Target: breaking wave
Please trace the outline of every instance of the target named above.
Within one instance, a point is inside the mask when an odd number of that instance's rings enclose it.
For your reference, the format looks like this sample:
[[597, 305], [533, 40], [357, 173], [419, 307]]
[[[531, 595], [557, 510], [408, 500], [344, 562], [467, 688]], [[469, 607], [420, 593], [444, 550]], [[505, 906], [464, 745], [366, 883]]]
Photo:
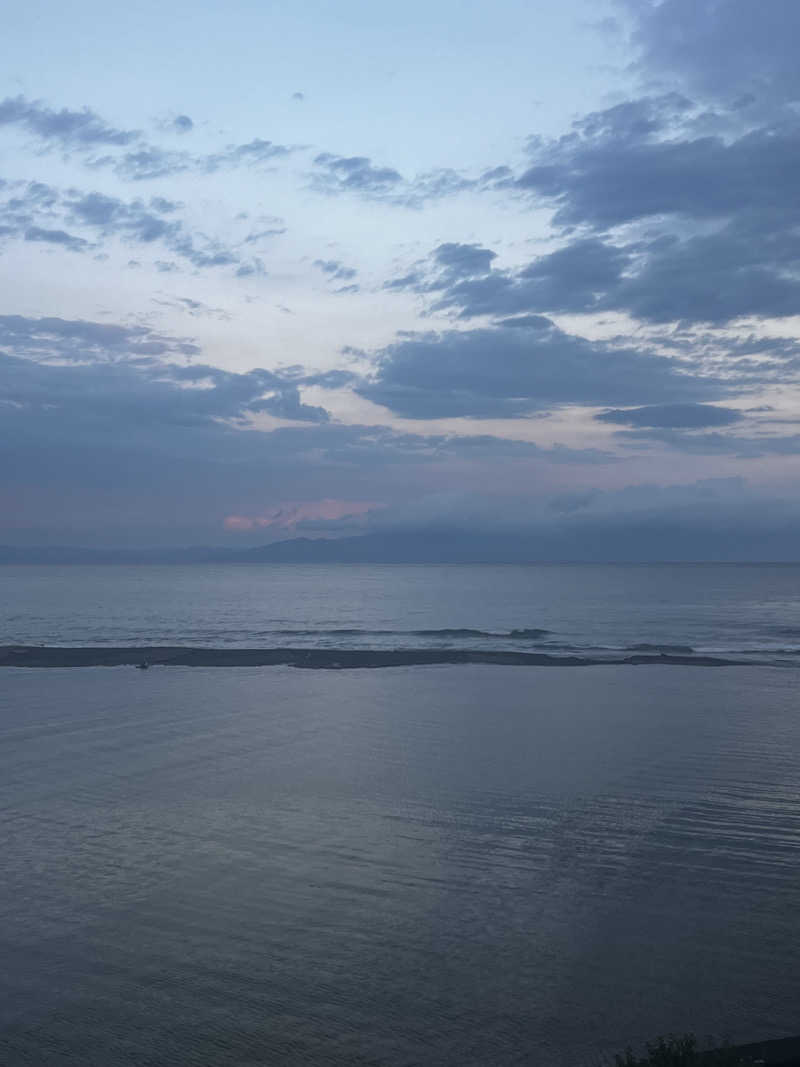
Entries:
[[271, 634], [289, 637], [324, 637], [349, 636], [360, 637], [383, 636], [416, 637], [451, 639], [464, 638], [505, 638], [515, 640], [534, 640], [547, 636], [552, 631], [542, 628], [523, 628], [507, 630], [485, 630], [470, 628], [449, 628], [402, 630], [385, 629], [338, 628], [334, 629], [285, 629], [262, 631], [263, 637]]

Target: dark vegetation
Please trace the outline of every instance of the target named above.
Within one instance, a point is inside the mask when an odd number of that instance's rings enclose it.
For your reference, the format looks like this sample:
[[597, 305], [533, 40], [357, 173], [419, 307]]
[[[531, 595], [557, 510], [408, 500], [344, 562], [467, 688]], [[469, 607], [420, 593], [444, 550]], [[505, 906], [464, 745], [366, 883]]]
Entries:
[[647, 1043], [645, 1055], [636, 1056], [629, 1047], [624, 1054], [616, 1055], [614, 1061], [615, 1067], [737, 1067], [754, 1064], [755, 1060], [738, 1049], [730, 1047], [700, 1049], [696, 1038], [692, 1033], [680, 1036], [672, 1035], [659, 1037], [656, 1041]]
[[800, 1067], [800, 1038], [777, 1039], [755, 1044], [737, 1046], [725, 1045], [716, 1047], [710, 1038], [702, 1049], [694, 1034], [674, 1035], [670, 1034], [646, 1044], [644, 1054], [636, 1055], [629, 1047], [624, 1053], [615, 1055], [613, 1067], [743, 1067], [761, 1065], [765, 1067]]

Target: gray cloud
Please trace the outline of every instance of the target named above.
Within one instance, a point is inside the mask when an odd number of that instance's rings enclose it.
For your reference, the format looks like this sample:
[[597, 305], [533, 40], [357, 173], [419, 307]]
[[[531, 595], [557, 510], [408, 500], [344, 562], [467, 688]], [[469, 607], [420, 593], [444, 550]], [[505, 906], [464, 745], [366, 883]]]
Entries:
[[337, 260], [326, 260], [318, 259], [312, 264], [333, 280], [349, 281], [356, 277], [358, 272], [353, 268], [347, 267]]
[[173, 218], [174, 205], [158, 197], [147, 204], [140, 200], [126, 201], [94, 192], [89, 194], [68, 196], [66, 202], [71, 218], [99, 231], [103, 236], [115, 236], [146, 244], [160, 242], [173, 253], [186, 260], [197, 268], [218, 267], [232, 265], [242, 266], [240, 258], [234, 250], [204, 236], [190, 233], [181, 221]]
[[767, 216], [758, 219], [740, 215], [713, 233], [685, 237], [664, 233], [657, 237], [620, 244], [596, 236], [581, 237], [515, 271], [492, 269], [489, 250], [480, 272], [465, 276], [439, 268], [436, 249], [430, 262], [388, 282], [386, 287], [436, 295], [430, 310], [454, 310], [464, 319], [480, 316], [502, 317], [542, 313], [626, 311], [635, 318], [654, 323], [677, 322], [722, 324], [743, 316], [781, 317], [795, 315], [800, 301], [800, 231]]
[[244, 239], [244, 244], [252, 244], [278, 236], [282, 235], [286, 233], [286, 228], [283, 224], [283, 220], [276, 217], [268, 217], [271, 224], [267, 227], [262, 229], [251, 231]]
[[680, 321], [724, 324], [743, 316], [782, 317], [795, 315], [800, 300], [800, 241], [788, 214], [781, 223], [770, 209], [760, 218], [737, 217], [716, 234], [653, 245], [640, 257], [638, 271], [621, 280], [614, 290], [609, 290], [600, 304], [606, 308], [627, 310], [635, 317], [657, 323]]
[[256, 138], [249, 142], [241, 144], [230, 144], [218, 152], [200, 155], [181, 150], [170, 149], [148, 144], [117, 157], [104, 157], [94, 160], [92, 165], [96, 167], [111, 167], [117, 176], [130, 181], [145, 181], [183, 173], [210, 174], [223, 170], [246, 166], [260, 166], [274, 160], [288, 157], [296, 149], [266, 140]]
[[740, 411], [719, 406], [700, 404], [679, 404], [665, 405], [661, 404], [624, 410], [614, 409], [597, 414], [595, 418], [600, 421], [615, 424], [636, 427], [669, 428], [697, 428], [729, 425], [742, 419], [743, 415]]
[[[261, 460], [270, 453], [262, 447], [272, 441], [292, 443], [303, 463], [383, 464], [408, 461], [427, 463], [445, 459], [544, 458], [555, 463], [615, 462], [617, 457], [593, 449], [541, 448], [535, 444], [483, 435], [461, 436], [398, 433], [376, 426], [328, 426], [325, 412], [300, 404], [298, 385], [280, 375], [260, 369], [238, 374], [201, 364], [178, 365], [155, 358], [116, 358], [121, 348], [137, 353], [147, 346], [146, 335], [118, 327], [122, 340], [109, 328], [114, 350], [104, 358], [44, 363], [37, 359], [0, 354], [0, 372], [5, 413], [29, 431], [93, 437], [99, 445], [106, 435], [133, 443], [148, 443], [154, 447], [174, 445], [177, 431], [206, 429], [212, 443], [222, 438], [238, 444], [232, 453], [241, 460], [253, 446]], [[247, 416], [264, 412], [299, 421], [324, 424], [318, 430], [290, 429], [262, 433], [246, 427]], [[71, 354], [80, 338], [102, 332], [102, 324], [56, 322], [67, 331], [67, 350]], [[33, 320], [27, 329], [36, 336], [50, 328], [51, 320]], [[52, 342], [43, 342], [39, 354], [43, 355]]]
[[86, 149], [101, 146], [126, 146], [139, 139], [140, 131], [119, 129], [110, 125], [100, 116], [88, 107], [77, 110], [62, 109], [54, 110], [46, 106], [40, 101], [32, 101], [21, 95], [0, 100], [0, 126], [16, 126], [44, 141], [56, 143], [62, 147]]
[[174, 237], [180, 229], [180, 224], [164, 218], [164, 212], [156, 206], [148, 208], [142, 201], [125, 202], [119, 199], [96, 192], [68, 197], [67, 202], [70, 213], [75, 220], [86, 225], [97, 228], [106, 233], [124, 234], [138, 241], [146, 243], [169, 236]]
[[[267, 412], [289, 419], [323, 422], [329, 418], [324, 409], [302, 404], [299, 392], [302, 375], [287, 376], [260, 369], [237, 375], [205, 364], [175, 362], [171, 360], [195, 356], [200, 350], [188, 339], [169, 336], [142, 326], [128, 326], [55, 318], [32, 319], [21, 316], [0, 316], [0, 351], [5, 350], [3, 397], [22, 409], [38, 406], [68, 410], [74, 404], [97, 418], [120, 419], [128, 409], [148, 422], [155, 420], [200, 422], [217, 419], [245, 419], [252, 414]], [[147, 409], [136, 407], [144, 391], [150, 398]], [[60, 364], [56, 366], [42, 366], [41, 360]], [[128, 388], [116, 393], [123, 380]], [[46, 390], [48, 381], [52, 387], [49, 399]]]
[[1, 315], [0, 320], [0, 345], [8, 355], [23, 356], [34, 361], [89, 362], [148, 359], [155, 357], [191, 357], [199, 354], [200, 350], [190, 339], [166, 335], [145, 326], [129, 326], [80, 320], [68, 320], [56, 317], [31, 318], [18, 315]]
[[[532, 165], [516, 179], [516, 188], [554, 206], [554, 222], [571, 238], [566, 246], [514, 275], [495, 272], [444, 294], [442, 306], [460, 306], [465, 314], [513, 314], [538, 311], [623, 310], [640, 319], [656, 322], [686, 321], [722, 324], [744, 315], [775, 317], [795, 314], [800, 296], [800, 209], [793, 177], [800, 166], [800, 123], [793, 112], [765, 111], [727, 126], [712, 134], [698, 131], [715, 125], [703, 105], [676, 92], [630, 100], [576, 121], [571, 132], [554, 141], [531, 141]], [[668, 17], [677, 25], [685, 13], [688, 28], [693, 22], [684, 3], [672, 0], [654, 8], [644, 2], [635, 7], [644, 27]], [[710, 5], [703, 0], [690, 8], [711, 25], [721, 11], [729, 21], [737, 8], [742, 27], [754, 9], [748, 0]], [[665, 48], [684, 36], [658, 32]], [[595, 235], [574, 236], [576, 227]]]
[[[355, 484], [360, 498], [394, 505], [365, 519], [367, 527], [430, 540], [439, 531], [444, 541], [491, 558], [522, 553], [582, 558], [665, 558], [679, 551], [706, 557], [719, 530], [729, 551], [741, 551], [750, 534], [768, 539], [783, 522], [798, 517], [779, 502], [750, 492], [739, 480], [662, 488], [642, 486], [614, 492], [582, 491], [532, 497], [515, 489], [531, 463], [594, 465], [616, 461], [613, 456], [591, 450], [552, 448], [484, 435], [460, 436], [398, 433], [385, 428], [317, 422], [309, 410], [303, 424], [266, 433], [244, 428], [248, 415], [260, 409], [296, 417], [299, 389], [316, 378], [295, 367], [279, 375], [260, 370], [238, 375], [203, 365], [166, 364], [188, 342], [135, 326], [8, 316], [0, 319], [0, 343], [16, 355], [0, 355], [0, 484], [16, 526], [55, 542], [109, 543], [221, 539], [225, 515], [260, 514], [285, 500], [352, 499]], [[800, 450], [796, 436], [775, 444], [786, 453]], [[337, 372], [326, 372], [325, 385], [341, 385]], [[505, 545], [503, 530], [524, 540]]]
[[24, 236], [24, 230], [34, 225], [49, 224], [45, 228], [53, 228], [51, 224], [60, 218], [57, 208], [60, 199], [57, 190], [41, 182], [16, 183], [3, 183], [0, 189], [6, 188], [10, 194], [5, 200], [0, 200], [0, 221], [7, 236]]
[[493, 251], [474, 244], [453, 243], [440, 244], [434, 251], [433, 257], [437, 264], [445, 270], [451, 277], [471, 277], [487, 274], [490, 270], [496, 255]]
[[784, 435], [752, 435], [748, 436], [729, 433], [681, 431], [677, 429], [663, 428], [642, 429], [620, 430], [614, 436], [619, 442], [635, 448], [655, 442], [665, 445], [677, 451], [695, 455], [713, 456], [726, 455], [745, 460], [752, 460], [771, 455], [791, 456], [800, 454], [800, 434]]
[[[258, 514], [283, 500], [351, 498], [357, 485], [358, 499], [400, 501], [454, 482], [486, 479], [486, 472], [502, 459], [506, 471], [535, 462], [585, 465], [616, 461], [598, 451], [549, 448], [486, 436], [467, 437], [397, 433], [382, 427], [333, 425], [323, 410], [302, 404], [300, 390], [307, 384], [341, 385], [340, 372], [306, 376], [300, 367], [277, 373], [261, 370], [240, 374], [178, 360], [189, 342], [138, 326], [7, 316], [0, 322], [0, 484], [6, 504], [4, 524], [49, 530], [52, 539], [145, 541], [157, 536], [219, 538], [226, 514]], [[250, 417], [265, 412], [305, 423], [264, 433], [249, 426]]]
[[393, 168], [374, 165], [368, 157], [353, 156], [345, 157], [326, 152], [317, 155], [313, 161], [316, 168], [313, 184], [319, 191], [330, 193], [345, 191], [354, 191], [362, 193], [381, 194], [398, 186], [403, 180], [401, 174]]
[[691, 131], [681, 125], [690, 103], [681, 97], [642, 98], [590, 115], [575, 124], [574, 132], [551, 144], [535, 143], [532, 150], [537, 162], [518, 178], [518, 187], [552, 199], [557, 207], [555, 222], [562, 225], [585, 224], [601, 229], [660, 215], [679, 215], [696, 220], [725, 219], [735, 212], [762, 211], [765, 205], [794, 205], [789, 175], [800, 158], [797, 123], [758, 127], [729, 142], [718, 136], [691, 137]]
[[258, 257], [254, 257], [247, 262], [242, 263], [237, 267], [236, 276], [241, 278], [253, 276], [263, 276], [267, 273], [262, 260]]
[[[35, 137], [44, 145], [78, 153], [85, 163], [93, 169], [111, 169], [121, 179], [133, 181], [145, 181], [188, 172], [209, 174], [220, 170], [246, 166], [261, 166], [273, 160], [287, 157], [295, 148], [259, 138], [240, 144], [229, 144], [216, 153], [196, 154], [150, 143], [143, 138], [141, 131], [117, 129], [91, 108], [55, 110], [38, 101], [18, 96], [0, 101], [0, 127], [17, 127]], [[182, 135], [194, 129], [194, 122], [188, 115], [182, 114], [159, 125], [165, 132]], [[112, 154], [113, 149], [130, 149], [120, 154]], [[101, 149], [107, 150], [102, 156], [96, 153]]]
[[[162, 247], [198, 269], [235, 266], [238, 273], [263, 273], [263, 265], [257, 257], [244, 258], [238, 250], [190, 229], [177, 215], [181, 205], [162, 197], [126, 201], [94, 191], [86, 193], [74, 189], [63, 192], [42, 183], [15, 183], [13, 195], [0, 202], [0, 236], [59, 245], [73, 252], [92, 252], [106, 239], [115, 237], [125, 241]], [[92, 242], [71, 231], [77, 227], [91, 232]], [[57, 223], [69, 224], [71, 230], [66, 230]], [[166, 269], [175, 269], [175, 265], [167, 263]]]
[[105, 156], [92, 160], [91, 165], [96, 169], [111, 168], [120, 179], [131, 181], [146, 181], [164, 177], [173, 176], [196, 169], [196, 160], [189, 152], [165, 148], [150, 144], [145, 144], [133, 151], [127, 152], [118, 157]]
[[225, 149], [220, 152], [202, 157], [197, 157], [196, 161], [198, 168], [211, 172], [225, 167], [236, 166], [243, 164], [261, 164], [277, 158], [283, 158], [289, 155], [293, 150], [289, 147], [274, 143], [268, 140], [256, 138], [247, 143], [227, 145]]
[[471, 190], [495, 188], [510, 182], [506, 175], [508, 168], [499, 168], [478, 178], [470, 178], [451, 168], [439, 168], [419, 174], [409, 180], [393, 167], [375, 165], [369, 157], [356, 156], [344, 157], [328, 152], [316, 154], [313, 160], [314, 169], [310, 176], [311, 188], [326, 195], [347, 194], [406, 208], [420, 208], [430, 202], [444, 199]]
[[[303, 384], [310, 386], [320, 386], [327, 389], [340, 389], [356, 383], [360, 380], [354, 372], [338, 369], [303, 375]], [[302, 373], [302, 369], [297, 367], [297, 374]]]
[[795, 42], [800, 34], [800, 10], [794, 0], [770, 0], [769, 4], [754, 0], [663, 0], [657, 4], [648, 0], [626, 1], [626, 6], [634, 21], [634, 40], [640, 50], [640, 68], [650, 77], [657, 73], [671, 80], [679, 78], [693, 91], [713, 96], [725, 104], [745, 108], [764, 102], [772, 104], [800, 100], [800, 71], [797, 64]]
[[476, 179], [470, 178], [451, 168], [439, 168], [417, 175], [410, 183], [405, 196], [400, 197], [397, 202], [408, 207], [421, 207], [427, 202], [440, 200], [473, 190], [492, 187], [492, 182], [483, 178]]
[[24, 239], [29, 242], [39, 242], [59, 245], [71, 251], [79, 252], [84, 251], [89, 247], [89, 242], [59, 229], [46, 229], [35, 226], [30, 226], [24, 230]]
[[[137, 130], [118, 130], [89, 107], [78, 111], [51, 109], [42, 103], [20, 96], [0, 101], [0, 126], [16, 126], [35, 136], [46, 148], [59, 147], [78, 153], [84, 164], [95, 170], [110, 170], [122, 180], [141, 182], [188, 173], [205, 174], [242, 167], [264, 168], [310, 146], [286, 145], [256, 136], [248, 142], [228, 144], [218, 151], [202, 154], [150, 142]], [[326, 195], [346, 193], [411, 208], [473, 189], [502, 187], [511, 183], [511, 173], [508, 167], [496, 167], [477, 178], [470, 178], [451, 168], [436, 168], [406, 180], [394, 167], [378, 165], [366, 156], [344, 156], [329, 152], [317, 152], [313, 159], [311, 187]], [[182, 114], [156, 123], [167, 134], [182, 136], [194, 129], [195, 123], [187, 114]], [[293, 99], [303, 99], [303, 94], [295, 93]], [[113, 152], [121, 147], [128, 151]]]
[[632, 256], [626, 250], [594, 238], [582, 238], [552, 253], [540, 257], [518, 272], [493, 269], [494, 251], [473, 245], [442, 245], [433, 251], [431, 268], [419, 267], [409, 274], [391, 281], [386, 287], [435, 294], [432, 310], [456, 309], [463, 319], [481, 315], [516, 316], [528, 312], [585, 312], [601, 308], [609, 303], [608, 294], [620, 286], [624, 270], [631, 264]]
[[418, 334], [405, 337], [378, 353], [374, 377], [357, 388], [360, 394], [409, 418], [426, 418], [448, 416], [491, 417], [520, 417], [536, 410], [573, 403], [598, 406], [694, 402], [722, 397], [731, 389], [719, 380], [694, 374], [672, 359], [627, 347], [617, 347], [568, 335], [543, 318], [532, 325], [515, 329], [487, 328], [431, 334]]
[[187, 297], [178, 297], [174, 298], [161, 297], [152, 299], [157, 305], [179, 309], [192, 317], [199, 318], [206, 317], [215, 318], [221, 321], [229, 321], [232, 316], [225, 309], [211, 306], [202, 301]]
[[796, 500], [753, 488], [740, 478], [717, 478], [688, 484], [631, 486], [616, 490], [577, 491], [545, 498], [503, 492], [472, 494], [454, 492], [425, 496], [404, 507], [375, 512], [368, 517], [369, 526], [376, 530], [375, 549], [392, 552], [390, 558], [525, 561], [534, 559], [560, 562], [567, 560], [600, 561], [795, 559], [800, 516]]

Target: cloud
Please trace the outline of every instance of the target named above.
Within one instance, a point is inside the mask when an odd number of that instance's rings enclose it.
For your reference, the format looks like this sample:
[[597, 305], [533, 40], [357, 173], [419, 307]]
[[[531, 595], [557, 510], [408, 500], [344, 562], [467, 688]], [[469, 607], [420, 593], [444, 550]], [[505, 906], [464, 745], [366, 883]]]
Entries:
[[[263, 273], [263, 265], [257, 257], [244, 258], [238, 249], [190, 229], [177, 214], [182, 205], [160, 196], [153, 197], [146, 201], [141, 199], [125, 200], [95, 191], [85, 192], [73, 189], [64, 192], [42, 183], [15, 183], [12, 195], [0, 203], [0, 236], [59, 245], [73, 252], [96, 251], [105, 240], [115, 238], [130, 242], [161, 247], [198, 269], [235, 266], [238, 273]], [[90, 232], [92, 240], [72, 232], [75, 228]], [[54, 223], [60, 222], [70, 226], [69, 231]], [[174, 264], [167, 263], [166, 269], [174, 269]]]
[[202, 235], [190, 233], [182, 221], [173, 218], [174, 204], [161, 198], [154, 198], [147, 204], [140, 200], [127, 201], [95, 192], [85, 194], [74, 194], [65, 200], [71, 218], [97, 230], [104, 236], [115, 236], [146, 244], [158, 242], [197, 268], [240, 265], [240, 258], [234, 250]]
[[22, 95], [15, 97], [8, 97], [0, 102], [0, 126], [16, 126], [46, 142], [56, 144], [65, 149], [75, 148], [84, 149], [102, 146], [127, 146], [140, 138], [140, 131], [119, 129], [110, 125], [92, 109], [85, 107], [79, 110], [62, 109], [56, 110], [47, 107], [41, 101], [29, 100]]
[[30, 226], [24, 230], [24, 240], [31, 242], [39, 242], [59, 245], [71, 251], [81, 252], [89, 248], [89, 242], [59, 229], [46, 229], [35, 226]]
[[[15, 529], [56, 542], [132, 543], [218, 540], [225, 532], [257, 542], [293, 529], [333, 533], [352, 532], [354, 521], [401, 539], [436, 538], [488, 559], [523, 552], [547, 558], [643, 558], [680, 553], [708, 557], [713, 538], [724, 530], [726, 550], [753, 548], [757, 531], [767, 539], [798, 517], [796, 511], [735, 481], [662, 488], [642, 486], [616, 491], [521, 492], [539, 465], [570, 465], [579, 470], [617, 462], [614, 456], [592, 450], [549, 447], [486, 435], [411, 434], [376, 426], [346, 426], [312, 420], [268, 432], [253, 429], [249, 420], [264, 400], [283, 396], [290, 408], [301, 388], [315, 377], [296, 367], [279, 374], [263, 370], [239, 374], [181, 360], [187, 341], [140, 326], [7, 316], [0, 318], [0, 460], [0, 491], [6, 504], [1, 522], [12, 537]], [[800, 446], [797, 436], [776, 442], [775, 447], [796, 454]], [[519, 539], [515, 547], [504, 542], [505, 531]]]
[[530, 312], [586, 312], [599, 309], [609, 302], [606, 295], [620, 286], [623, 274], [633, 258], [624, 250], [595, 238], [583, 238], [539, 258], [517, 271], [505, 271], [492, 268], [497, 255], [494, 251], [474, 245], [440, 245], [430, 256], [431, 263], [389, 283], [388, 288], [407, 289], [436, 296], [430, 307], [433, 311], [455, 309], [463, 319], [482, 315], [499, 316], [515, 316]]
[[[215, 153], [198, 154], [150, 143], [140, 131], [116, 128], [91, 108], [55, 110], [38, 101], [21, 96], [0, 100], [0, 127], [18, 128], [33, 136], [47, 148], [57, 148], [78, 154], [85, 164], [95, 170], [111, 169], [122, 180], [147, 181], [188, 172], [210, 174], [220, 170], [249, 166], [259, 167], [273, 160], [288, 157], [296, 148], [257, 137], [247, 142], [228, 144]], [[185, 113], [158, 124], [165, 133], [183, 135], [194, 129], [194, 121]], [[117, 155], [114, 149], [129, 149]]]
[[452, 310], [465, 319], [481, 316], [502, 317], [544, 313], [588, 313], [621, 311], [649, 323], [706, 323], [721, 325], [746, 316], [779, 318], [796, 315], [800, 297], [800, 208], [795, 226], [790, 212], [780, 213], [768, 204], [758, 216], [742, 211], [710, 233], [680, 234], [666, 230], [639, 240], [610, 239], [592, 235], [577, 238], [513, 271], [493, 268], [494, 252], [482, 249], [483, 260], [476, 259], [469, 272], [441, 268], [438, 249], [408, 273], [385, 284], [387, 289], [408, 290], [433, 296], [431, 311]]
[[264, 216], [257, 220], [261, 223], [269, 223], [265, 228], [251, 231], [244, 239], [244, 244], [253, 244], [278, 236], [285, 234], [287, 230], [281, 218], [273, 216]]
[[691, 105], [685, 98], [672, 95], [659, 98], [642, 98], [588, 116], [575, 124], [573, 133], [551, 143], [534, 142], [532, 152], [536, 162], [518, 178], [517, 186], [553, 200], [557, 208], [554, 222], [564, 226], [584, 224], [601, 229], [655, 216], [678, 215], [695, 220], [724, 219], [737, 212], [762, 210], [770, 197], [788, 205], [794, 204], [786, 168], [796, 165], [800, 151], [797, 123], [759, 126], [730, 141], [720, 136], [693, 136], [682, 121]]
[[508, 168], [501, 168], [479, 178], [470, 178], [451, 168], [438, 168], [418, 174], [409, 180], [393, 167], [375, 165], [369, 157], [359, 156], [344, 157], [328, 152], [321, 152], [314, 157], [310, 183], [314, 190], [325, 195], [347, 194], [400, 207], [417, 209], [432, 201], [438, 201], [470, 190], [496, 188], [499, 178], [499, 171], [503, 172], [503, 185], [507, 180], [505, 175]]
[[692, 483], [635, 485], [619, 489], [559, 493], [550, 497], [487, 491], [481, 494], [441, 493], [421, 497], [402, 508], [391, 508], [369, 515], [368, 523], [375, 532], [367, 544], [376, 558], [402, 559], [525, 562], [533, 560], [555, 561], [748, 560], [794, 560], [800, 524], [798, 501], [749, 485], [743, 478], [711, 478]]
[[333, 280], [349, 281], [356, 277], [358, 272], [353, 268], [347, 267], [337, 260], [329, 260], [315, 259], [313, 265]]
[[633, 22], [633, 38], [639, 50], [639, 67], [647, 76], [660, 75], [673, 81], [678, 78], [692, 91], [713, 97], [730, 106], [748, 107], [763, 101], [771, 105], [800, 100], [800, 79], [794, 43], [800, 34], [800, 10], [794, 0], [694, 0], [662, 0], [657, 4], [647, 0], [625, 4]]
[[652, 245], [641, 257], [638, 271], [621, 280], [616, 289], [609, 291], [602, 302], [604, 307], [627, 311], [636, 318], [658, 323], [681, 321], [722, 325], [742, 317], [776, 318], [796, 315], [800, 295], [800, 245], [786, 216], [783, 229], [776, 219], [737, 217], [716, 234], [692, 236], [684, 240]]
[[444, 269], [448, 276], [454, 278], [479, 276], [487, 274], [490, 270], [496, 255], [493, 251], [474, 244], [455, 243], [451, 242], [439, 245], [433, 252], [433, 257], [438, 266]]
[[[150, 424], [154, 421], [202, 423], [220, 419], [246, 421], [250, 416], [264, 412], [295, 421], [326, 422], [330, 416], [323, 408], [302, 404], [299, 388], [303, 375], [286, 376], [259, 368], [240, 375], [204, 364], [181, 362], [200, 353], [198, 347], [189, 340], [160, 333], [143, 326], [128, 326], [55, 318], [28, 318], [21, 316], [0, 316], [0, 353], [4, 352], [2, 396], [21, 410], [82, 410], [84, 414], [115, 420], [120, 432], [124, 432], [126, 412]], [[149, 399], [146, 406], [140, 404], [145, 393]]]
[[[530, 464], [581, 465], [616, 462], [614, 457], [596, 451], [547, 447], [483, 435], [469, 437], [401, 433], [379, 426], [344, 426], [324, 420], [320, 409], [301, 405], [301, 389], [322, 379], [296, 368], [279, 373], [259, 369], [237, 375], [202, 363], [187, 363], [182, 353], [192, 342], [135, 326], [6, 315], [0, 322], [0, 492], [4, 501], [0, 525], [32, 532], [46, 530], [51, 541], [129, 540], [218, 538], [225, 516], [267, 516], [285, 500], [398, 501], [454, 484], [486, 484], [488, 470], [530, 470]], [[263, 410], [295, 419], [297, 425], [266, 431], [254, 428], [252, 417]]]
[[301, 401], [299, 388], [295, 384], [282, 382], [276, 375], [276, 383], [277, 387], [270, 395], [261, 397], [250, 402], [245, 409], [247, 413], [266, 413], [282, 419], [323, 423], [329, 421], [329, 414], [324, 408], [305, 404]]
[[743, 415], [740, 411], [719, 406], [700, 404], [674, 404], [670, 405], [652, 405], [624, 410], [614, 409], [597, 414], [594, 418], [600, 421], [615, 424], [636, 427], [690, 429], [729, 425], [742, 419]]
[[202, 301], [187, 297], [157, 297], [152, 300], [158, 305], [177, 309], [195, 318], [201, 318], [206, 317], [215, 318], [221, 321], [229, 321], [232, 316], [225, 309], [211, 306]]
[[[800, 211], [793, 176], [800, 166], [800, 122], [795, 112], [764, 112], [729, 124], [710, 115], [703, 102], [674, 91], [633, 99], [576, 120], [571, 131], [556, 140], [531, 139], [532, 164], [514, 180], [517, 191], [553, 208], [553, 223], [568, 240], [564, 247], [515, 274], [496, 272], [443, 295], [443, 306], [462, 306], [464, 314], [620, 310], [649, 322], [689, 321], [723, 324], [742, 316], [781, 317], [796, 314], [800, 292]], [[684, 4], [664, 3], [655, 9], [644, 3], [636, 8], [643, 20], [685, 8]], [[701, 2], [694, 6], [711, 18], [709, 4]], [[716, 5], [731, 15], [732, 3]]]
[[120, 199], [95, 192], [81, 195], [74, 195], [66, 200], [72, 216], [76, 221], [102, 230], [108, 233], [122, 233], [131, 237], [135, 240], [147, 243], [176, 233], [180, 225], [164, 217], [165, 213], [158, 205], [149, 208], [141, 201], [124, 202]]
[[111, 168], [118, 177], [128, 181], [145, 181], [187, 173], [196, 167], [195, 158], [188, 152], [165, 148], [150, 144], [146, 144], [141, 147], [117, 157], [103, 157], [90, 161], [94, 169]]
[[783, 435], [767, 434], [746, 436], [737, 434], [713, 432], [709, 433], [689, 432], [671, 428], [620, 430], [615, 435], [616, 441], [636, 448], [656, 442], [682, 453], [706, 456], [731, 456], [744, 460], [760, 459], [766, 456], [800, 456], [800, 434]]
[[129, 326], [80, 320], [68, 320], [57, 317], [30, 318], [18, 315], [0, 315], [0, 346], [9, 355], [22, 356], [35, 361], [78, 363], [90, 362], [117, 361], [121, 359], [147, 360], [153, 357], [190, 357], [199, 354], [200, 350], [190, 339], [170, 336], [144, 326]]
[[145, 181], [184, 173], [205, 174], [246, 166], [257, 167], [274, 160], [288, 157], [296, 149], [256, 137], [248, 143], [230, 144], [220, 151], [207, 154], [198, 154], [146, 144], [117, 158], [103, 157], [92, 162], [95, 167], [111, 167], [117, 176], [130, 181]]
[[[187, 174], [205, 175], [244, 167], [262, 169], [311, 146], [281, 144], [259, 136], [240, 143], [230, 143], [215, 152], [193, 153], [184, 148], [150, 142], [139, 130], [117, 129], [91, 108], [58, 111], [20, 95], [0, 102], [0, 126], [23, 128], [47, 148], [59, 147], [72, 152], [92, 171], [110, 170], [123, 181], [144, 182]], [[325, 195], [345, 193], [412, 209], [469, 190], [496, 188], [511, 183], [511, 171], [503, 165], [474, 178], [447, 167], [434, 168], [407, 180], [393, 167], [377, 164], [365, 156], [345, 156], [326, 151], [316, 153], [312, 160], [311, 187]], [[164, 134], [181, 137], [195, 129], [195, 121], [184, 113], [155, 123]], [[293, 93], [292, 100], [304, 101], [304, 93]]]
[[586, 340], [563, 332], [543, 317], [533, 325], [509, 329], [499, 327], [406, 336], [377, 353], [375, 375], [356, 390], [362, 395], [408, 418], [426, 418], [452, 416], [485, 417], [517, 417], [539, 410], [570, 404], [601, 406], [692, 402], [724, 396], [731, 388], [713, 377], [694, 374], [675, 360], [645, 351]]
[[365, 515], [380, 506], [373, 501], [350, 501], [326, 498], [322, 500], [283, 502], [265, 513], [254, 516], [231, 515], [225, 518], [224, 525], [226, 529], [237, 531], [249, 531], [274, 527], [284, 530], [293, 530], [300, 524], [304, 524], [311, 520], [337, 521]]
[[292, 148], [259, 138], [255, 138], [249, 142], [241, 144], [230, 144], [220, 152], [195, 158], [195, 165], [197, 169], [204, 170], [209, 173], [223, 168], [243, 165], [261, 164], [277, 158], [284, 158], [292, 152]]
[[313, 161], [316, 168], [313, 184], [317, 190], [330, 194], [342, 191], [353, 191], [372, 194], [383, 194], [399, 185], [403, 180], [401, 174], [393, 168], [374, 165], [368, 157], [355, 156], [345, 157], [326, 152], [317, 155]]

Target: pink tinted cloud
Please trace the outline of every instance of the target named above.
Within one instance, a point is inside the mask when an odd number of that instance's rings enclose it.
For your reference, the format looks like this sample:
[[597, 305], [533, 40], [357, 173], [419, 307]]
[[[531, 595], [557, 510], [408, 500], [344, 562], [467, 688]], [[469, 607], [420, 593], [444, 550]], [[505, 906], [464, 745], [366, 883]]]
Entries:
[[313, 520], [336, 520], [364, 515], [380, 506], [374, 502], [331, 499], [323, 499], [315, 501], [293, 502], [284, 503], [264, 514], [254, 516], [230, 515], [225, 518], [224, 525], [227, 530], [241, 532], [270, 527], [291, 528], [304, 521]]

